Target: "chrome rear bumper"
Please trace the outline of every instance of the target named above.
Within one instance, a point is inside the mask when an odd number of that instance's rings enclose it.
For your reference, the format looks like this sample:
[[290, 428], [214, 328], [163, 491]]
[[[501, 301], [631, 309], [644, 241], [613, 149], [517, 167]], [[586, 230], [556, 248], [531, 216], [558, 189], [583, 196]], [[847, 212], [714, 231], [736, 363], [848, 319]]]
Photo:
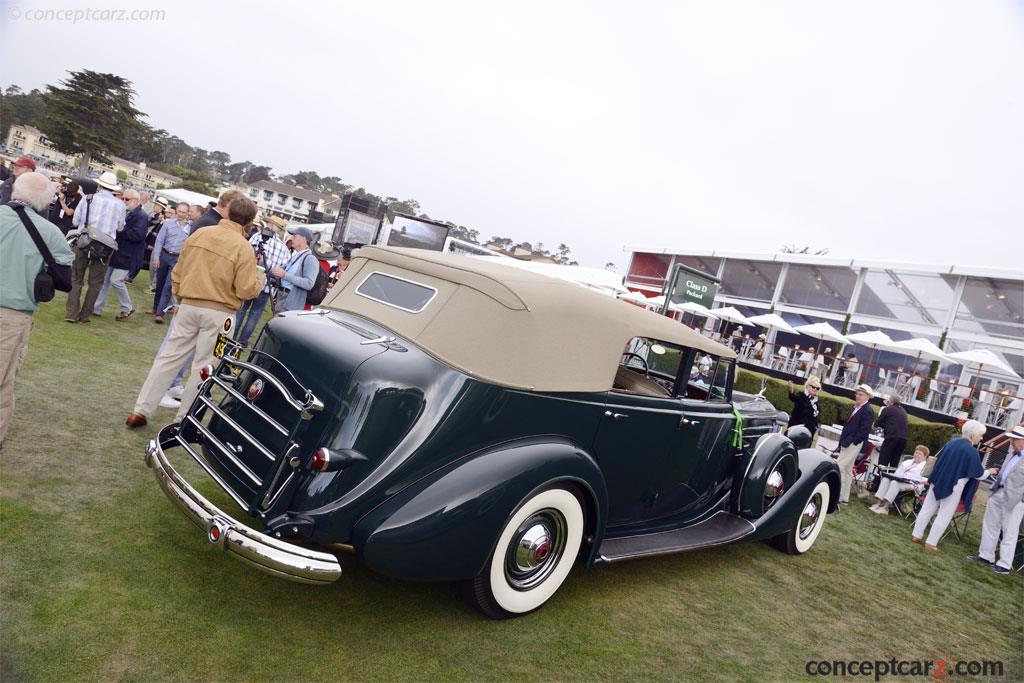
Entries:
[[169, 463], [161, 443], [174, 443], [175, 437], [165, 428], [146, 447], [146, 462], [154, 471], [156, 478], [164, 492], [182, 511], [186, 517], [206, 532], [208, 541], [218, 546], [232, 556], [263, 571], [288, 580], [306, 584], [323, 585], [337, 580], [341, 575], [340, 563], [334, 555], [309, 549], [282, 541], [248, 527], [223, 512], [187, 483]]

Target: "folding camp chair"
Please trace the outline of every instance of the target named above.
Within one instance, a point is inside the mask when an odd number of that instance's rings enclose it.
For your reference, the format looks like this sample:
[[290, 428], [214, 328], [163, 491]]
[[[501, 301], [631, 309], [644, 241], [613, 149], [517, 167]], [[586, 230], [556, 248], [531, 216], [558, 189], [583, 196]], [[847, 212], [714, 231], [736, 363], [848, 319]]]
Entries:
[[962, 542], [965, 535], [970, 518], [977, 492], [980, 487], [979, 485], [975, 490], [970, 502], [966, 504], [962, 498], [959, 503], [950, 524], [942, 537], [944, 539], [948, 534], [952, 532], [958, 541]]

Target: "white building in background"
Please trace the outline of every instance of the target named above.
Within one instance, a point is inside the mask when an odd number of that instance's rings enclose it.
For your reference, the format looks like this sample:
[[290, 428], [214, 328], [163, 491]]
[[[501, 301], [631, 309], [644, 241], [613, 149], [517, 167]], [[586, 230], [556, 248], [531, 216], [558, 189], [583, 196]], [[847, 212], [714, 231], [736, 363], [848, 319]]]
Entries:
[[[985, 347], [1005, 361], [1018, 377], [987, 367], [940, 364], [936, 383], [922, 382], [925, 399], [916, 404], [947, 413], [962, 408], [963, 395], [971, 394], [971, 414], [999, 427], [1021, 418], [1024, 401], [1024, 284], [1022, 271], [959, 265], [941, 265], [789, 254], [760, 254], [639, 246], [624, 249], [632, 254], [625, 285], [648, 296], [661, 295], [676, 264], [686, 265], [721, 279], [715, 305], [735, 307], [747, 317], [774, 311], [793, 326], [824, 322], [849, 334], [879, 329], [895, 341], [924, 336], [950, 353]], [[884, 390], [896, 387], [900, 377], [911, 377], [916, 360], [901, 354], [853, 345], [842, 353], [853, 351], [861, 364], [871, 357], [873, 366], [867, 376], [869, 383]], [[781, 332], [774, 335], [777, 345], [817, 346], [815, 340]], [[915, 366], [920, 374], [927, 374], [929, 363], [921, 362]], [[761, 329], [743, 330], [756, 338]]]
[[114, 172], [124, 186], [152, 190], [176, 187], [182, 183], [182, 178], [148, 167], [145, 162], [134, 162], [111, 156], [111, 164], [102, 163], [94, 159], [89, 164], [90, 175], [97, 176], [106, 171]]
[[259, 210], [265, 215], [276, 215], [290, 222], [304, 223], [309, 221], [311, 212], [317, 212], [332, 221], [337, 215], [340, 198], [334, 195], [319, 192], [271, 180], [262, 180], [251, 184], [241, 184], [236, 187], [256, 203]]
[[43, 133], [34, 127], [22, 124], [18, 124], [10, 127], [5, 143], [7, 154], [15, 157], [25, 155], [29, 156], [38, 161], [48, 162], [58, 165], [71, 165], [76, 159], [59, 151], [50, 144]]

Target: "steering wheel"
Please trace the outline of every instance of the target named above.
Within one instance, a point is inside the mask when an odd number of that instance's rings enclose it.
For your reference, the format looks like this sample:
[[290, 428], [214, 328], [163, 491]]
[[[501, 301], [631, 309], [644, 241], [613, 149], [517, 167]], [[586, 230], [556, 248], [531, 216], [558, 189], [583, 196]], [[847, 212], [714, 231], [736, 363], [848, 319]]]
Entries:
[[[649, 366], [645, 358], [644, 358], [638, 354], [631, 352], [624, 352], [622, 355], [622, 359], [624, 360], [630, 357], [638, 359], [642, 363], [644, 376], [649, 378]], [[628, 367], [624, 362], [619, 364]]]

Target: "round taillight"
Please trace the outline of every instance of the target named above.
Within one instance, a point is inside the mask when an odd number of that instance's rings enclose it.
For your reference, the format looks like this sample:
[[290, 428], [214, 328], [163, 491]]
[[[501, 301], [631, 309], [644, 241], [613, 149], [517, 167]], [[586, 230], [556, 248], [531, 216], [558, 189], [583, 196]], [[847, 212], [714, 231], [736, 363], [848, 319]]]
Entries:
[[253, 401], [261, 395], [264, 388], [264, 384], [263, 379], [257, 378], [251, 384], [247, 392], [247, 396], [250, 401]]
[[329, 450], [326, 448], [319, 448], [314, 454], [312, 462], [312, 468], [317, 471], [325, 471], [329, 462]]
[[205, 381], [211, 377], [213, 373], [213, 366], [208, 364], [200, 369], [200, 377], [202, 381]]
[[208, 534], [210, 542], [214, 543], [218, 542], [221, 536], [221, 530], [216, 526], [211, 526]]

